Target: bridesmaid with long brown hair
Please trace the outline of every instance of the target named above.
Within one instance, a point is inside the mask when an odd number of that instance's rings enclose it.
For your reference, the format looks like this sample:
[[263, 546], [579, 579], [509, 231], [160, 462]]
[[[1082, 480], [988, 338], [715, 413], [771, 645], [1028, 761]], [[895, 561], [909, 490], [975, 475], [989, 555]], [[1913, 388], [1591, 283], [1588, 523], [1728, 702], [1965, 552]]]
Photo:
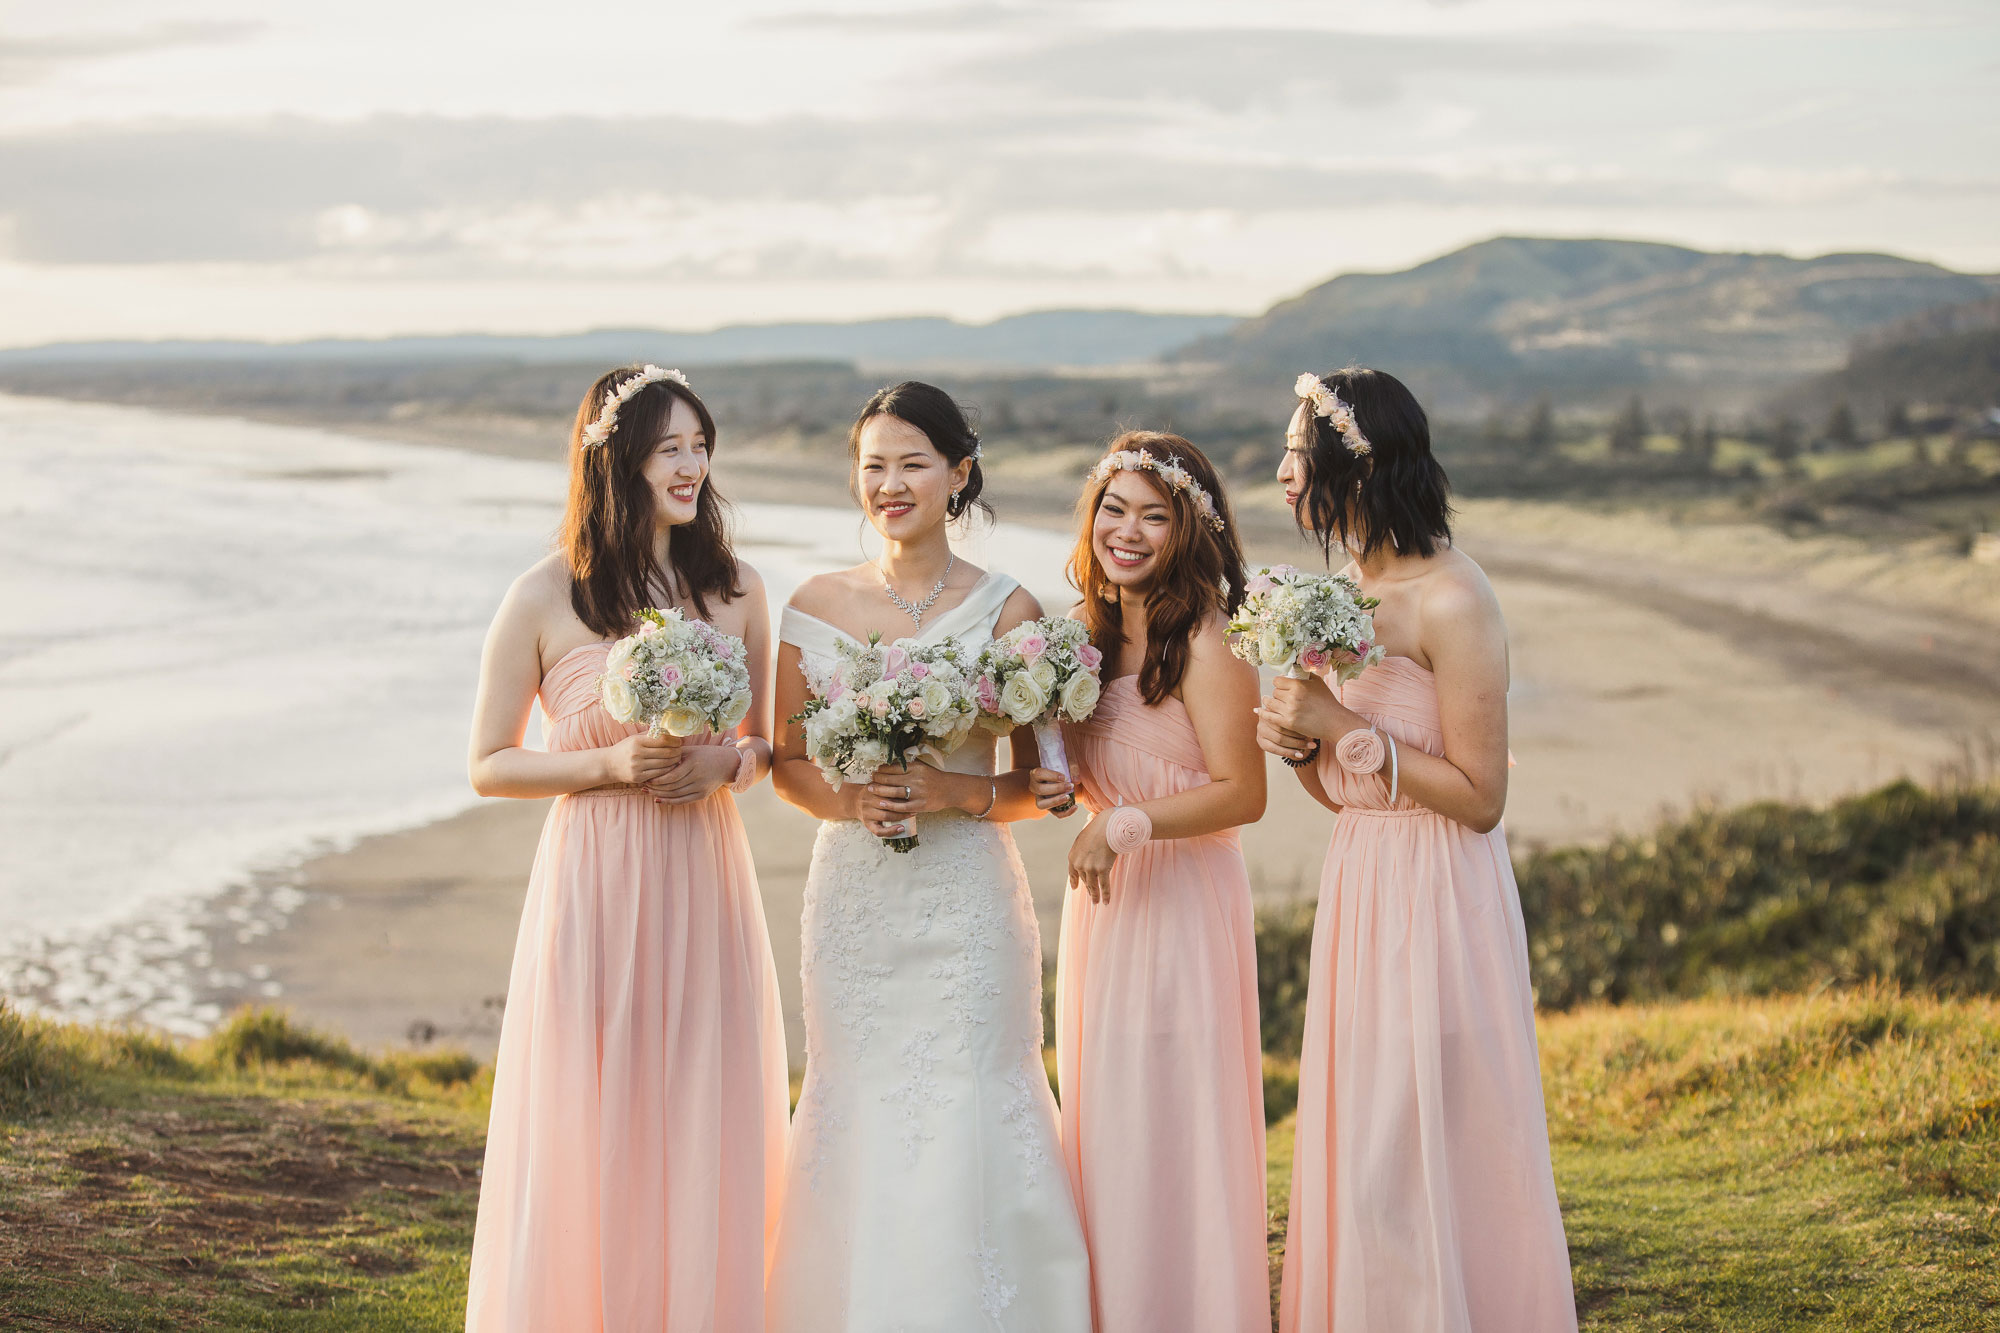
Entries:
[[[471, 781], [482, 796], [559, 797], [548, 814], [523, 910], [503, 1020], [470, 1275], [467, 1327], [471, 1333], [542, 1333], [558, 1329], [684, 1333], [761, 1330], [765, 1262], [781, 1171], [788, 1088], [779, 996], [750, 850], [732, 798], [770, 770], [772, 725], [770, 623], [761, 579], [731, 551], [724, 503], [708, 480], [716, 429], [708, 409], [677, 371], [627, 366], [600, 377], [582, 400], [570, 441], [570, 493], [558, 550], [513, 583], [485, 641], [471, 747]], [[603, 709], [597, 686], [611, 642], [634, 631], [638, 610], [674, 606], [746, 642], [754, 703], [735, 735], [652, 738]], [[528, 714], [538, 696], [548, 724], [546, 753], [523, 745]]]
[[[1224, 630], [1245, 589], [1241, 545], [1215, 468], [1187, 439], [1155, 432], [1131, 432], [1114, 439], [1087, 483], [1078, 508], [1079, 535], [1069, 571], [1083, 598], [1071, 615], [1084, 621], [1104, 661], [1105, 688], [1093, 717], [1068, 731], [1082, 801], [1092, 816], [1072, 845], [1058, 972], [1057, 1041], [1064, 1151], [1089, 1245], [1097, 1333], [1238, 1333], [1269, 1328], [1264, 1123], [1252, 905], [1237, 828], [1261, 817], [1266, 797], [1264, 762], [1244, 718], [1257, 701], [1257, 673], [1229, 651]], [[1036, 771], [1036, 792], [1053, 808], [1071, 789], [1048, 770]]]

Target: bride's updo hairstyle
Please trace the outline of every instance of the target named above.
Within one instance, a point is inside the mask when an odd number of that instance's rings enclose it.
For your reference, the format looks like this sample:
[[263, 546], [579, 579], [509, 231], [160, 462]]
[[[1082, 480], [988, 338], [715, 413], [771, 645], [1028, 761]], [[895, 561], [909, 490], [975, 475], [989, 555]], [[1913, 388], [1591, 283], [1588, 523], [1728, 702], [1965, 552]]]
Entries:
[[669, 528], [667, 548], [673, 579], [655, 557], [656, 500], [644, 470], [667, 427], [675, 400], [685, 402], [697, 418], [712, 460], [717, 440], [714, 418], [697, 393], [676, 378], [662, 378], [646, 384], [619, 406], [609, 434], [592, 443], [593, 430], [608, 399], [647, 368], [629, 365], [606, 373], [592, 385], [579, 406], [569, 443], [570, 485], [558, 541], [571, 573], [571, 607], [589, 629], [609, 639], [632, 633], [639, 610], [656, 604], [662, 590], [677, 588], [693, 602], [697, 616], [708, 617], [710, 599], [731, 600], [743, 594], [729, 532], [729, 505], [714, 487], [712, 474], [702, 482], [694, 520]]
[[921, 431], [951, 468], [969, 457], [972, 461], [967, 483], [946, 502], [947, 517], [956, 521], [976, 506], [991, 519], [992, 509], [979, 499], [983, 486], [979, 438], [959, 405], [945, 390], [920, 381], [905, 381], [875, 392], [863, 407], [849, 432], [850, 489], [859, 501], [857, 473], [862, 430], [869, 420], [880, 415], [890, 416]]
[[1333, 550], [1343, 548], [1360, 558], [1384, 549], [1427, 557], [1435, 553], [1451, 536], [1448, 478], [1433, 454], [1427, 416], [1410, 390], [1393, 375], [1374, 369], [1348, 367], [1316, 378], [1349, 409], [1360, 439], [1306, 402], [1304, 482], [1293, 516], [1301, 529], [1319, 541], [1330, 564]]
[[[1158, 574], [1147, 589], [1147, 654], [1136, 682], [1146, 703], [1156, 705], [1180, 686], [1189, 662], [1192, 635], [1210, 614], [1233, 615], [1244, 599], [1246, 582], [1240, 535], [1218, 472], [1202, 450], [1180, 436], [1155, 431], [1129, 431], [1113, 439], [1085, 484], [1077, 509], [1079, 536], [1066, 568], [1071, 582], [1081, 593], [1082, 613], [1094, 645], [1109, 658], [1124, 642], [1116, 588], [1107, 580], [1092, 545], [1096, 514], [1114, 477], [1127, 470], [1145, 479], [1167, 498], [1172, 514], [1170, 531], [1157, 556]], [[1211, 508], [1204, 508], [1195, 494], [1165, 478], [1155, 467], [1175, 469], [1209, 498]], [[1154, 464], [1123, 470], [1113, 460], [1125, 452], [1147, 455]]]

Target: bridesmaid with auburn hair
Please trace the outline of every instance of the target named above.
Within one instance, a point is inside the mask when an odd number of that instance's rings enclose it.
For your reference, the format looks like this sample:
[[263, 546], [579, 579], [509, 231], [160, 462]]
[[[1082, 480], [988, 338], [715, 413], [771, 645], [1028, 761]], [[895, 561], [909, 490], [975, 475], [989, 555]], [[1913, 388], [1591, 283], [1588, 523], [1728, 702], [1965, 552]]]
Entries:
[[1566, 1242], [1552, 1175], [1539, 1071], [1525, 930], [1501, 820], [1507, 788], [1507, 638], [1499, 607], [1483, 571], [1451, 544], [1446, 474], [1432, 456], [1426, 415], [1405, 386], [1382, 371], [1355, 369], [1301, 378], [1279, 477], [1301, 529], [1348, 556], [1363, 593], [1379, 599], [1374, 631], [1389, 656], [1342, 686], [1280, 678], [1259, 711], [1258, 744], [1292, 765], [1307, 792], [1337, 815], [1323, 872], [1313, 940], [1279, 1328], [1282, 1333], [1564, 1333], [1577, 1327]]
[[[1105, 688], [1093, 717], [1066, 730], [1082, 802], [1092, 815], [1072, 846], [1060, 946], [1056, 1023], [1063, 1148], [1089, 1245], [1096, 1333], [1236, 1333], [1269, 1328], [1263, 1095], [1252, 904], [1237, 828], [1261, 817], [1266, 797], [1264, 761], [1242, 719], [1257, 699], [1257, 673], [1229, 651], [1224, 629], [1245, 588], [1241, 547], [1215, 468], [1188, 440], [1162, 433], [1132, 432], [1115, 439], [1085, 485], [1070, 573], [1083, 598], [1075, 610], [1104, 659]], [[1045, 768], [1034, 775], [1039, 803], [1062, 812], [1071, 786]]]
[[[570, 445], [570, 494], [558, 551], [515, 580], [485, 641], [471, 746], [471, 781], [482, 796], [559, 797], [550, 810], [531, 875], [507, 991], [471, 1264], [468, 1333], [547, 1333], [558, 1328], [623, 1333], [755, 1333], [763, 1327], [763, 1280], [782, 1167], [788, 1088], [779, 994], [749, 846], [733, 798], [770, 770], [772, 645], [763, 583], [730, 549], [724, 502], [708, 481], [715, 422], [679, 372], [628, 366], [600, 377], [581, 403]], [[672, 606], [746, 642], [754, 702], [735, 735], [652, 738], [604, 710], [597, 684], [612, 642], [634, 631], [639, 609]], [[523, 745], [528, 713], [538, 696], [546, 719], [546, 753]]]

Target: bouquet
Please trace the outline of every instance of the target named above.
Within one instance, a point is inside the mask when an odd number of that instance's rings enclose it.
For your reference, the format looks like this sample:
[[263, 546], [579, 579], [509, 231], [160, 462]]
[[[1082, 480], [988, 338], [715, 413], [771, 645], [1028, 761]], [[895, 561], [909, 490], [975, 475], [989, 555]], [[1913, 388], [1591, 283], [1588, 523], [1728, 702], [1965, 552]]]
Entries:
[[[979, 715], [962, 647], [954, 641], [924, 647], [904, 639], [884, 647], [876, 636], [867, 644], [843, 642], [834, 666], [811, 683], [815, 693], [792, 721], [802, 724], [807, 754], [837, 792], [845, 782], [866, 782], [883, 766], [923, 757], [942, 758], [965, 741]], [[913, 833], [883, 838], [889, 849], [906, 854], [920, 844]]]
[[1285, 675], [1301, 680], [1332, 669], [1338, 682], [1349, 681], [1386, 654], [1375, 641], [1371, 612], [1380, 601], [1362, 595], [1358, 586], [1344, 575], [1313, 574], [1290, 565], [1260, 569], [1247, 580], [1245, 599], [1228, 628], [1233, 654], [1256, 665], [1277, 668]]
[[1066, 780], [1071, 774], [1059, 724], [1061, 718], [1080, 723], [1092, 714], [1100, 697], [1101, 652], [1089, 642], [1088, 629], [1082, 622], [1065, 617], [1045, 617], [1019, 625], [988, 645], [978, 659], [976, 686], [981, 725], [999, 734], [1021, 725], [1033, 725], [1041, 765], [1062, 774]]
[[646, 609], [639, 612], [640, 630], [613, 644], [597, 684], [605, 710], [617, 721], [644, 724], [651, 736], [689, 736], [706, 729], [722, 734], [734, 729], [748, 713], [752, 696], [746, 649], [742, 639], [718, 631], [699, 619], [686, 619], [678, 609]]

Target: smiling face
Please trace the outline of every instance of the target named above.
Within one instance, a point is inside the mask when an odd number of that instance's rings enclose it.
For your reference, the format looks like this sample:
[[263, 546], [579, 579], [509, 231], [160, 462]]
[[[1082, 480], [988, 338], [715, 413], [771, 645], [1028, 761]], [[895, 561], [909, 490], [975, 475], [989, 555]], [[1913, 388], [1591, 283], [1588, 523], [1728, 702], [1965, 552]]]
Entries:
[[901, 542], [912, 541], [948, 520], [947, 504], [954, 490], [965, 484], [971, 469], [970, 459], [952, 465], [922, 430], [884, 411], [870, 418], [861, 426], [857, 441], [855, 487], [868, 520], [885, 539]]
[[1158, 574], [1161, 557], [1169, 543], [1175, 519], [1170, 500], [1149, 471], [1119, 471], [1113, 474], [1099, 501], [1092, 524], [1091, 548], [1107, 582], [1121, 589], [1140, 590], [1148, 586]]
[[1284, 488], [1285, 501], [1289, 507], [1295, 507], [1307, 481], [1306, 453], [1311, 446], [1309, 404], [1301, 401], [1294, 413], [1287, 431], [1285, 450], [1277, 472], [1277, 479]]
[[692, 522], [697, 516], [700, 493], [709, 473], [709, 443], [697, 414], [685, 400], [675, 395], [662, 433], [641, 472], [655, 496], [657, 520], [662, 526], [676, 526]]

